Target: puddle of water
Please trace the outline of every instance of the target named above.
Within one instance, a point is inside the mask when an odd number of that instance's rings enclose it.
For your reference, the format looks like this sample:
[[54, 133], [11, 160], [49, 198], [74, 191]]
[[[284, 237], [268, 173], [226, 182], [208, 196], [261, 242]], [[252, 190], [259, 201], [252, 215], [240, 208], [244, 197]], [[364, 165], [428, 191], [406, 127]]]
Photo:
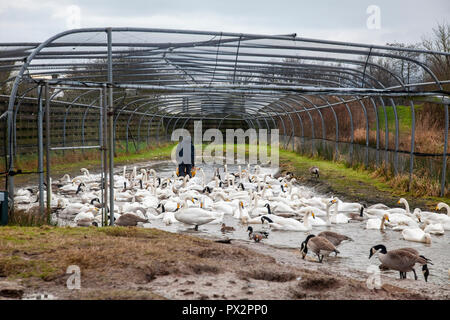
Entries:
[[[433, 265], [429, 265], [430, 273], [428, 281], [437, 284], [449, 283], [448, 269], [450, 268], [450, 233], [448, 232], [441, 236], [431, 235], [433, 244], [418, 243], [404, 240], [400, 232], [388, 229], [384, 232], [377, 230], [369, 230], [365, 229], [366, 222], [353, 222], [346, 224], [335, 224], [331, 226], [314, 226], [311, 232], [271, 231], [267, 227], [263, 229], [270, 231], [269, 238], [264, 240], [265, 243], [281, 248], [297, 249], [308, 234], [317, 234], [323, 231], [328, 230], [344, 234], [352, 238], [354, 242], [343, 242], [339, 247], [340, 254], [334, 259], [334, 255], [327, 260], [327, 264], [343, 266], [363, 271], [371, 264], [379, 265], [378, 257], [374, 256], [369, 261], [369, 251], [372, 246], [383, 243], [389, 250], [405, 247], [411, 247], [416, 249], [423, 255], [432, 260]], [[208, 224], [200, 226], [198, 232], [192, 230], [191, 226], [180, 224], [171, 225], [167, 226], [159, 220], [151, 221], [152, 227], [158, 228], [167, 231], [229, 238], [234, 239], [248, 239], [247, 226], [244, 226], [230, 216], [225, 215], [223, 220], [226, 225], [235, 227], [235, 231], [223, 234], [220, 230], [221, 226], [217, 224]], [[158, 164], [153, 167], [161, 177], [167, 177], [174, 171], [175, 165], [167, 162]], [[201, 165], [209, 182], [213, 176], [215, 167], [206, 165]], [[383, 271], [383, 275], [399, 278], [398, 272], [390, 271]], [[424, 281], [420, 267], [415, 267], [420, 281]], [[229, 165], [228, 170], [232, 172], [237, 171], [238, 166]], [[311, 195], [320, 196], [312, 188], [308, 188]], [[270, 168], [262, 168], [262, 172], [272, 173]], [[254, 225], [254, 230], [262, 230], [262, 225]], [[407, 277], [412, 278], [412, 272]]]
[[[365, 230], [365, 222], [356, 222], [346, 224], [340, 224], [329, 226], [314, 226], [311, 232], [270, 231], [269, 239], [264, 239], [263, 243], [269, 244], [275, 247], [284, 248], [299, 248], [302, 241], [306, 238], [307, 234], [317, 234], [325, 230], [331, 230], [351, 237], [355, 241], [342, 243], [339, 247], [340, 254], [335, 258], [334, 256], [326, 259], [327, 265], [355, 269], [365, 272], [370, 264], [380, 265], [376, 256], [369, 260], [369, 251], [372, 246], [383, 243], [389, 250], [405, 247], [414, 247], [423, 255], [432, 260], [433, 265], [429, 265], [430, 273], [428, 281], [437, 284], [449, 283], [450, 253], [449, 247], [450, 241], [450, 231], [441, 236], [432, 235], [432, 244], [417, 243], [403, 240], [401, 233], [387, 229], [384, 233], [378, 230]], [[198, 231], [192, 230], [192, 226], [181, 224], [166, 225], [160, 220], [154, 220], [150, 222], [152, 227], [175, 233], [187, 233], [192, 235], [238, 239], [248, 239], [247, 226], [243, 226], [235, 219], [230, 216], [225, 215], [223, 221], [226, 225], [235, 227], [235, 231], [224, 234], [220, 231], [221, 224], [208, 224], [200, 226]], [[159, 161], [136, 164], [138, 168], [142, 167], [155, 169], [159, 177], [164, 178], [171, 176], [176, 167], [171, 161]], [[206, 184], [211, 180], [218, 165], [210, 165], [202, 164], [206, 177]], [[398, 278], [398, 272], [384, 270], [383, 274]], [[228, 165], [229, 173], [238, 171], [238, 165]], [[314, 192], [313, 188], [306, 188], [307, 195], [322, 196]], [[424, 281], [420, 267], [415, 267], [420, 281]], [[262, 167], [261, 172], [272, 173], [274, 169]], [[59, 219], [59, 225], [71, 224], [70, 221]], [[115, 171], [120, 175], [123, 167], [117, 167]], [[262, 225], [255, 225], [254, 230], [261, 230]], [[134, 165], [129, 165], [126, 170], [131, 170]], [[222, 173], [224, 167], [220, 166]], [[407, 274], [410, 279], [412, 274]], [[243, 164], [242, 169], [247, 168]]]

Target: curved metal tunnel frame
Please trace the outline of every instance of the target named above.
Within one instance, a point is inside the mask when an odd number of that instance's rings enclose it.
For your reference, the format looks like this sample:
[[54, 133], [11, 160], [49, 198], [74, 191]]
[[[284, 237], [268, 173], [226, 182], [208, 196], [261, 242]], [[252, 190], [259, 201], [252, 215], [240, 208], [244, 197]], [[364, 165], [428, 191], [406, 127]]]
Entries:
[[[295, 118], [300, 127], [302, 146], [305, 141], [305, 129], [301, 114], [306, 112], [310, 120], [312, 148], [314, 154], [315, 127], [311, 111], [315, 111], [320, 119], [322, 132], [321, 143], [327, 140], [327, 130], [322, 109], [331, 111], [335, 125], [335, 148], [333, 159], [337, 158], [339, 150], [339, 118], [334, 108], [338, 106], [345, 106], [350, 122], [350, 159], [353, 160], [354, 130], [353, 115], [348, 103], [353, 102], [359, 104], [364, 115], [366, 132], [365, 151], [365, 165], [368, 166], [369, 134], [369, 119], [367, 103], [372, 105], [375, 117], [376, 135], [376, 165], [379, 166], [380, 134], [377, 99], [383, 108], [385, 136], [384, 140], [385, 162], [388, 162], [389, 134], [385, 98], [389, 99], [393, 109], [395, 125], [394, 170], [398, 174], [399, 130], [399, 119], [393, 93], [389, 91], [401, 88], [400, 96], [412, 97], [414, 93], [409, 87], [415, 86], [420, 88], [422, 84], [405, 83], [395, 74], [386, 68], [371, 61], [372, 57], [399, 59], [415, 64], [431, 77], [439, 92], [444, 93], [442, 85], [445, 81], [440, 81], [427, 65], [416, 59], [403, 56], [398, 52], [415, 52], [423, 54], [450, 54], [421, 50], [302, 38], [292, 35], [272, 36], [200, 31], [135, 28], [87, 28], [59, 33], [41, 44], [36, 44], [21, 66], [17, 75], [7, 80], [13, 82], [7, 113], [7, 149], [8, 173], [14, 170], [14, 158], [17, 154], [16, 120], [22, 101], [30, 91], [38, 89], [38, 122], [39, 172], [43, 174], [42, 138], [43, 122], [42, 93], [44, 87], [46, 98], [46, 116], [49, 117], [50, 103], [57, 93], [48, 98], [49, 84], [70, 85], [72, 90], [87, 90], [70, 101], [57, 101], [66, 106], [63, 121], [63, 151], [66, 147], [66, 124], [69, 112], [73, 106], [85, 107], [81, 122], [81, 149], [85, 149], [85, 121], [90, 109], [99, 109], [99, 145], [102, 152], [102, 162], [106, 187], [107, 181], [107, 148], [109, 153], [109, 176], [112, 177], [116, 127], [119, 116], [123, 113], [129, 114], [126, 122], [125, 135], [127, 152], [132, 118], [138, 115], [136, 152], [141, 141], [141, 125], [144, 118], [149, 118], [147, 126], [147, 146], [150, 140], [150, 132], [154, 118], [159, 119], [156, 133], [158, 142], [162, 123], [166, 139], [177, 126], [181, 118], [185, 119], [181, 127], [184, 128], [189, 121], [206, 119], [220, 121], [218, 127], [227, 119], [245, 122], [248, 128], [261, 129], [264, 123], [267, 130], [282, 127], [284, 148], [291, 144], [294, 151], [296, 131]], [[288, 70], [293, 67], [295, 71], [303, 69], [321, 77], [295, 77], [296, 81], [319, 83], [318, 89], [325, 88], [330, 92], [316, 92], [309, 87], [267, 85], [250, 87], [250, 105], [236, 104], [227, 110], [227, 114], [204, 110], [201, 98], [199, 106], [188, 106], [192, 115], [181, 117], [183, 107], [178, 97], [172, 98], [153, 96], [122, 104], [121, 108], [114, 107], [120, 100], [125, 101], [127, 93], [113, 99], [114, 89], [133, 88], [147, 90], [165, 90], [171, 88], [160, 84], [177, 81], [150, 78], [142, 85], [124, 85], [113, 81], [113, 46], [124, 47], [150, 47], [131, 52], [127, 50], [115, 50], [116, 57], [127, 52], [126, 58], [139, 57], [155, 57], [142, 70], [151, 70], [156, 67], [168, 71], [159, 76], [170, 76], [177, 70], [190, 78], [189, 82], [192, 87], [180, 87], [173, 88], [190, 99], [206, 93], [222, 103], [227, 102], [225, 92], [238, 97], [247, 86], [238, 83], [235, 87], [216, 85], [222, 83], [228, 83], [229, 79], [221, 79], [231, 70], [233, 86], [243, 72], [252, 72], [250, 65], [255, 63]], [[75, 33], [106, 33], [106, 42], [83, 44], [87, 46], [105, 46], [106, 51], [85, 51], [75, 52], [76, 58], [92, 59], [93, 55], [105, 54], [107, 68], [101, 68], [96, 71], [107, 71], [107, 82], [88, 85], [82, 78], [73, 77], [71, 81], [59, 80], [41, 81], [18, 96], [18, 89], [24, 78], [25, 70], [39, 70], [37, 64], [31, 65], [32, 59], [45, 59], [69, 57], [69, 51], [42, 51], [47, 48], [74, 45], [54, 41]], [[119, 43], [112, 42], [112, 32], [132, 32], [210, 36], [214, 38], [202, 42], [162, 43], [152, 50], [152, 45]], [[331, 57], [270, 54], [252, 54], [249, 49], [271, 49], [357, 55], [368, 58], [364, 60]], [[445, 121], [441, 196], [445, 189], [448, 134], [448, 103], [443, 94]], [[410, 98], [411, 119], [410, 170], [410, 187], [414, 168], [415, 144], [415, 106]], [[398, 83], [398, 87], [386, 87], [367, 71], [367, 67], [376, 68], [386, 73]], [[260, 40], [293, 41], [294, 45], [266, 45], [251, 42]], [[297, 65], [287, 62], [260, 61], [261, 56], [268, 59], [293, 58], [304, 62]], [[99, 97], [86, 104], [79, 104], [79, 100], [93, 92], [100, 92]], [[14, 180], [12, 175], [8, 175], [8, 190], [14, 195]], [[114, 208], [113, 187], [110, 183], [110, 211]], [[342, 64], [336, 65], [305, 64], [310, 61]], [[319, 105], [307, 96], [316, 95], [324, 104]], [[49, 122], [46, 118], [48, 153], [50, 135]], [[331, 95], [339, 101], [333, 103], [326, 95]], [[47, 153], [47, 176], [51, 172]], [[202, 49], [202, 46], [217, 47], [217, 50]], [[211, 79], [201, 79], [205, 74], [212, 75]], [[324, 76], [332, 77], [337, 81], [319, 78]], [[346, 66], [364, 66], [362, 70]], [[314, 43], [316, 47], [302, 45], [305, 43]], [[51, 70], [38, 73], [49, 74], [55, 72]], [[277, 77], [285, 82], [288, 77]], [[119, 73], [118, 78], [129, 75]], [[345, 96], [355, 97], [344, 101]], [[334, 44], [345, 48], [333, 48]], [[154, 82], [157, 86], [145, 85]], [[237, 49], [232, 52], [223, 49]], [[210, 83], [206, 88], [202, 83]], [[224, 56], [234, 57], [227, 60]], [[106, 66], [100, 62], [97, 66]], [[42, 192], [42, 180], [39, 188]], [[252, 56], [254, 60], [245, 59]], [[128, 110], [129, 105], [135, 109]], [[47, 198], [48, 207], [51, 201]], [[157, 56], [162, 53], [162, 59]], [[212, 118], [215, 113], [218, 117]]]

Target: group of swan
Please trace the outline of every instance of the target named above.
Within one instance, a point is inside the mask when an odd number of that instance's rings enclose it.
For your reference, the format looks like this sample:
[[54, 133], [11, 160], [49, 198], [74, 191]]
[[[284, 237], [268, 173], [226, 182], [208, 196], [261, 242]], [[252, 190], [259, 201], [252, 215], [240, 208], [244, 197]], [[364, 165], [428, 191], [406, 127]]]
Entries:
[[[155, 170], [142, 168], [138, 171], [135, 166], [129, 174], [125, 165], [121, 175], [114, 175], [115, 201], [114, 219], [119, 219], [122, 214], [131, 214], [148, 222], [159, 218], [166, 224], [182, 223], [192, 225], [195, 229], [204, 224], [221, 224], [225, 215], [233, 217], [243, 224], [268, 224], [272, 230], [309, 232], [318, 226], [328, 226], [366, 220], [365, 229], [390, 229], [402, 232], [404, 240], [431, 243], [431, 234], [441, 234], [450, 229], [450, 207], [444, 203], [438, 203], [436, 210], [447, 209], [447, 215], [424, 211], [417, 208], [411, 214], [408, 202], [402, 198], [397, 202], [406, 208], [390, 208], [382, 203], [367, 207], [359, 203], [344, 202], [335, 197], [325, 198], [315, 196], [298, 184], [290, 173], [276, 178], [259, 166], [248, 167], [243, 170], [240, 165], [237, 172], [229, 172], [226, 164], [222, 172], [217, 168], [213, 178], [208, 182], [202, 168], [195, 177], [178, 177], [176, 172], [164, 179], [158, 175]], [[110, 212], [106, 218], [102, 215], [100, 174], [91, 174], [88, 169], [82, 168], [80, 175], [71, 179], [68, 173], [52, 184], [51, 192], [52, 205], [58, 212], [58, 217], [71, 219], [76, 223], [81, 219], [84, 225], [89, 219], [98, 224], [104, 223], [103, 218], [109, 219]], [[37, 202], [39, 194], [33, 194], [33, 189], [18, 189], [15, 195], [16, 203], [20, 206], [29, 207]]]
[[[164, 178], [151, 168], [138, 170], [135, 166], [129, 173], [125, 165], [119, 174], [114, 175], [114, 193], [115, 203], [113, 217], [117, 225], [151, 227], [156, 219], [167, 225], [184, 224], [193, 226], [195, 231], [204, 224], [217, 224], [222, 232], [234, 232], [235, 228], [226, 226], [223, 220], [226, 215], [247, 228], [250, 238], [258, 242], [268, 237], [268, 230], [254, 230], [255, 225], [266, 225], [273, 231], [305, 232], [309, 234], [301, 244], [301, 251], [304, 258], [309, 251], [316, 254], [321, 262], [325, 255], [340, 253], [336, 248], [342, 241], [352, 239], [331, 231], [323, 231], [316, 236], [311, 234], [316, 227], [327, 226], [332, 229], [334, 225], [364, 221], [360, 226], [370, 232], [389, 229], [396, 231], [400, 231], [404, 240], [427, 243], [431, 243], [431, 235], [441, 235], [450, 229], [450, 207], [444, 203], [439, 203], [436, 207], [436, 211], [447, 209], [447, 215], [437, 212], [423, 211], [417, 207], [411, 214], [409, 203], [403, 197], [397, 202], [405, 208], [391, 208], [381, 203], [369, 206], [354, 202], [345, 202], [336, 197], [319, 197], [301, 185], [289, 174], [275, 176], [259, 166], [248, 166], [243, 170], [240, 165], [237, 172], [229, 172], [226, 164], [221, 170], [217, 168], [213, 178], [207, 181], [204, 171], [200, 168], [195, 177], [179, 177], [175, 171], [170, 177]], [[103, 207], [101, 178], [100, 174], [92, 174], [83, 167], [80, 175], [72, 179], [66, 174], [62, 178], [51, 183], [52, 188], [47, 189], [51, 192], [52, 208], [56, 213], [56, 217], [71, 221], [71, 225], [86, 226], [106, 224], [111, 217], [108, 206]], [[398, 256], [426, 266], [424, 260], [420, 260], [417, 255], [394, 251], [387, 251], [383, 245], [371, 249], [371, 254], [378, 252], [380, 260], [387, 268], [399, 270], [401, 277], [413, 269], [409, 266], [399, 268], [392, 260]], [[18, 207], [27, 208], [37, 205], [40, 195], [30, 187], [16, 190], [15, 201]]]
[[431, 212], [423, 211], [419, 208], [414, 209], [412, 214], [409, 205], [406, 199], [402, 198], [398, 201], [398, 204], [403, 204], [406, 208], [389, 208], [381, 204], [370, 207], [365, 209], [365, 213], [369, 218], [366, 223], [366, 229], [374, 229], [383, 230], [388, 227], [395, 231], [400, 231], [404, 240], [431, 244], [432, 240], [431, 234], [438, 235], [443, 235], [446, 230], [450, 230], [450, 207], [446, 204], [441, 202], [436, 206], [436, 210], [440, 210], [444, 208], [447, 210], [447, 215], [440, 214], [436, 212]]

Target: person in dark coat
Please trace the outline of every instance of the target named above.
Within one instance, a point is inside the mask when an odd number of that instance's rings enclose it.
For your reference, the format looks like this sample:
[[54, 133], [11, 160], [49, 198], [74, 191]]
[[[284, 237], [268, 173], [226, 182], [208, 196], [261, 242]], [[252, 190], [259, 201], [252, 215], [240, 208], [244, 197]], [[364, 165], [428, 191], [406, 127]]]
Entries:
[[176, 151], [178, 168], [179, 176], [183, 177], [187, 175], [192, 176], [191, 170], [195, 165], [195, 151], [193, 143], [191, 138], [192, 137], [188, 136], [183, 138], [183, 140], [178, 145]]

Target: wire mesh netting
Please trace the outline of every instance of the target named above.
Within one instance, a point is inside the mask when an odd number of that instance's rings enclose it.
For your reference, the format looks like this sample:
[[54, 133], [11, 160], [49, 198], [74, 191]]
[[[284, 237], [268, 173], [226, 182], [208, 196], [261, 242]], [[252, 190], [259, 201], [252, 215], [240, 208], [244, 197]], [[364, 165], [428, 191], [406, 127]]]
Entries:
[[[315, 153], [331, 159], [343, 157], [350, 163], [358, 162], [368, 166], [392, 168], [394, 173], [426, 174], [439, 183], [441, 195], [447, 194], [448, 104], [449, 72], [436, 67], [440, 61], [448, 62], [450, 53], [397, 46], [384, 46], [328, 41], [298, 37], [294, 34], [282, 35], [265, 35], [199, 31], [132, 28], [90, 28], [63, 32], [42, 43], [0, 43], [0, 96], [2, 139], [5, 143], [0, 152], [5, 158], [5, 173], [14, 169], [14, 161], [25, 155], [39, 153], [39, 116], [49, 107], [49, 131], [52, 147], [63, 151], [71, 147], [105, 147], [103, 139], [106, 132], [102, 122], [106, 116], [111, 117], [114, 135], [114, 148], [121, 147], [127, 150], [138, 150], [154, 143], [169, 139], [174, 129], [181, 128], [193, 129], [194, 121], [204, 121], [203, 128], [234, 128], [279, 129], [283, 146], [304, 153]], [[434, 124], [432, 136], [424, 109], [440, 114], [441, 122]], [[110, 114], [103, 113], [104, 108], [111, 108]]]

